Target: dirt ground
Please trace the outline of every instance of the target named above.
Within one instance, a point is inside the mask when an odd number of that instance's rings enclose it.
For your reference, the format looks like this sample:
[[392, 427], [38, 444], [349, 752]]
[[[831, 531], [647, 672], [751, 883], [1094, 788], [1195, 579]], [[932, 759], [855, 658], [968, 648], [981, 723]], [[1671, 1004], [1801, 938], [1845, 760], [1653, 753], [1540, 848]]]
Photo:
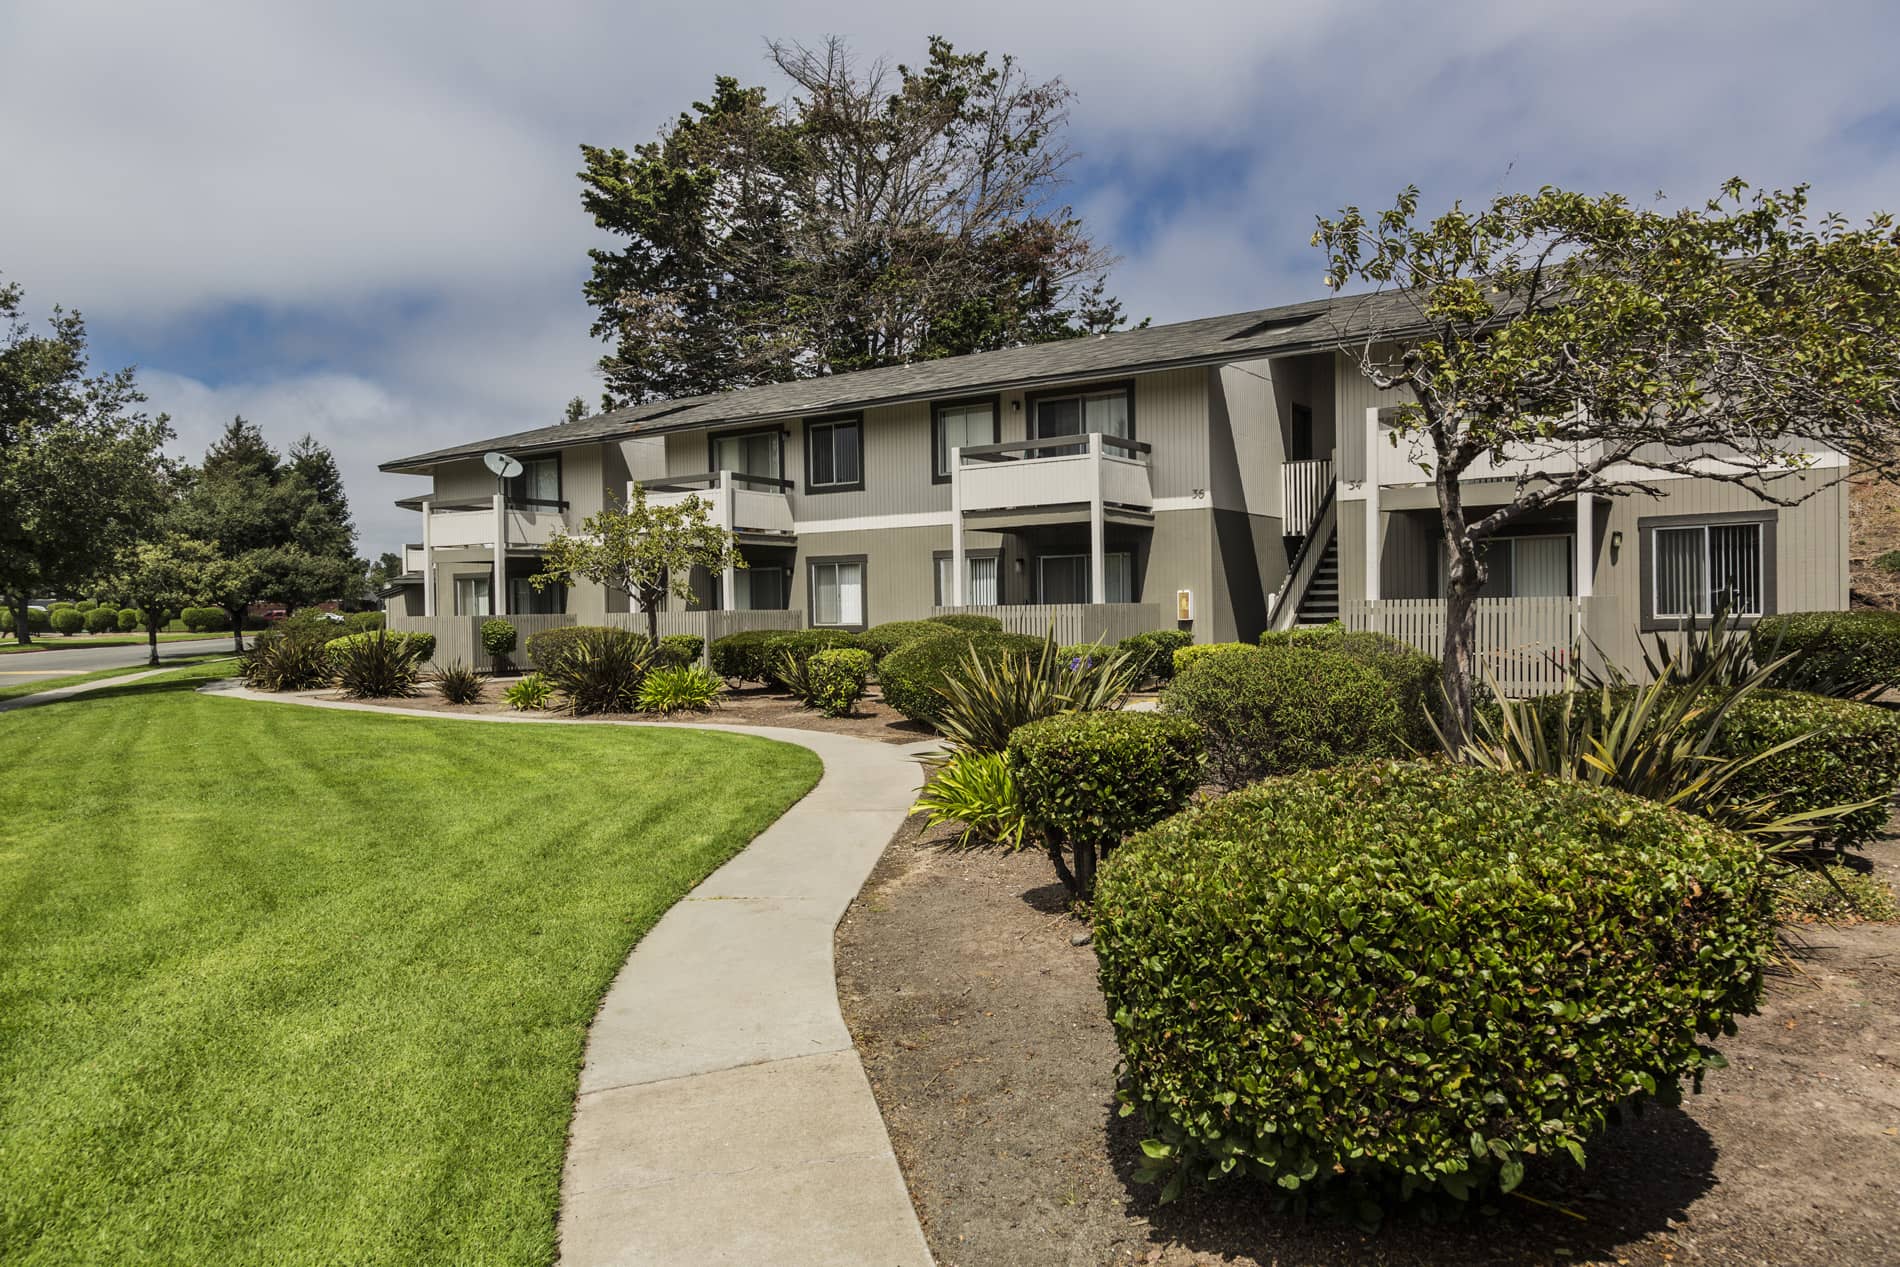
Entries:
[[1860, 474], [1850, 481], [1850, 583], [1854, 605], [1900, 609], [1900, 572], [1879, 566], [1874, 561], [1889, 552], [1900, 550], [1900, 486]]
[[[829, 719], [816, 711], [804, 709], [787, 694], [762, 688], [730, 690], [719, 706], [706, 713], [685, 713], [667, 719], [646, 714], [599, 714], [599, 719], [610, 720], [622, 717], [642, 721], [670, 721], [688, 724], [709, 722], [783, 727], [853, 735], [896, 744], [906, 744], [933, 737], [934, 731], [909, 721], [882, 703], [874, 694], [860, 701], [852, 716]], [[466, 705], [447, 704], [427, 685], [416, 698], [375, 700], [375, 704], [431, 712], [470, 714], [510, 712], [501, 695], [513, 678], [484, 682], [482, 703]], [[320, 699], [342, 698], [336, 691], [313, 692]]]
[[[1083, 924], [1066, 913], [1045, 856], [955, 849], [946, 831], [926, 835], [915, 819], [900, 833], [837, 931], [839, 993], [940, 1267], [1095, 1267], [1099, 1264], [1373, 1265], [1720, 1264], [1892, 1267], [1900, 1255], [1900, 924], [1804, 927], [1796, 954], [1773, 975], [1760, 1012], [1719, 1045], [1729, 1060], [1681, 1110], [1654, 1109], [1632, 1116], [1591, 1149], [1587, 1172], [1564, 1160], [1533, 1173], [1495, 1216], [1448, 1227], [1395, 1219], [1370, 1235], [1331, 1221], [1275, 1216], [1247, 1194], [1190, 1196], [1163, 1208], [1131, 1177], [1141, 1131], [1114, 1113], [1116, 1053]], [[1900, 838], [1889, 835], [1874, 856], [1890, 882], [1900, 878]]]

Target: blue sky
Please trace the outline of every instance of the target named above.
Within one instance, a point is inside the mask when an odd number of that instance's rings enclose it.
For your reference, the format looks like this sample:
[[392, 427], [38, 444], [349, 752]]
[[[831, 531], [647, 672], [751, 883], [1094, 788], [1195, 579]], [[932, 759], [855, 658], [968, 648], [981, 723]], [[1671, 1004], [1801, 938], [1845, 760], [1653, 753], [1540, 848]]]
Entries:
[[847, 36], [862, 56], [916, 60], [928, 34], [1018, 57], [1036, 77], [1061, 76], [1076, 92], [1069, 139], [1080, 154], [1069, 193], [1100, 241], [1121, 255], [1112, 282], [1132, 313], [1162, 322], [1316, 296], [1322, 261], [1306, 244], [1314, 215], [1353, 202], [1375, 207], [1415, 182], [1430, 206], [1548, 183], [1695, 202], [1732, 174], [1766, 186], [1811, 181], [1818, 205], [1856, 215], [1900, 207], [1900, 5], [1875, 2], [1555, 5], [1524, 0], [1422, 5], [1185, 0], [1139, 5], [965, 1], [936, 11], [886, 3], [464, 3], [130, 3], [12, 0], [0, 12], [0, 273], [25, 285], [36, 312], [57, 301], [87, 314], [101, 364], [136, 363], [154, 407], [173, 414], [179, 454], [195, 456], [233, 413], [244, 413], [283, 445], [308, 430], [338, 451], [368, 555], [415, 536], [414, 517], [390, 505], [421, 482], [374, 471], [388, 457], [555, 420], [569, 396], [598, 396], [580, 284], [596, 233], [578, 209], [577, 143], [639, 144], [725, 72], [769, 84], [763, 41]]

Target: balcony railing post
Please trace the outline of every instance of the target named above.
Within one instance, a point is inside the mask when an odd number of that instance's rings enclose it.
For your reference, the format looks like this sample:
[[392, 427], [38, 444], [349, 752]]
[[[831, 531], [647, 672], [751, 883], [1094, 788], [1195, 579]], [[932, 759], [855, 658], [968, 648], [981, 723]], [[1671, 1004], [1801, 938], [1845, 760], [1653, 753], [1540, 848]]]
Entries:
[[424, 617], [436, 616], [435, 569], [433, 555], [433, 536], [432, 532], [433, 500], [432, 496], [425, 496], [421, 499], [422, 515], [422, 564]]
[[[718, 478], [718, 498], [720, 525], [730, 539], [736, 525], [735, 491], [731, 470], [720, 470]], [[720, 608], [727, 611], [736, 610], [736, 567], [728, 565], [723, 571], [721, 579]]]
[[507, 510], [505, 494], [498, 492], [494, 495], [495, 528], [494, 549], [494, 578], [491, 594], [491, 612], [497, 616], [507, 616], [506, 590], [507, 586], [506, 566], [507, 554]]
[[1101, 432], [1090, 432], [1088, 436], [1088, 448], [1090, 467], [1090, 601], [1098, 604], [1107, 602], [1105, 590], [1105, 507], [1103, 483], [1104, 475], [1104, 453], [1103, 438]]
[[966, 599], [966, 571], [962, 503], [962, 447], [956, 446], [950, 449], [949, 460], [951, 480], [952, 576], [951, 580], [950, 605], [954, 607], [964, 607]]
[[1368, 601], [1377, 602], [1381, 595], [1380, 571], [1382, 542], [1382, 526], [1380, 518], [1381, 473], [1379, 467], [1379, 408], [1369, 406], [1365, 412], [1365, 440], [1368, 476], [1365, 482], [1365, 515], [1364, 532], [1365, 572], [1363, 594]]

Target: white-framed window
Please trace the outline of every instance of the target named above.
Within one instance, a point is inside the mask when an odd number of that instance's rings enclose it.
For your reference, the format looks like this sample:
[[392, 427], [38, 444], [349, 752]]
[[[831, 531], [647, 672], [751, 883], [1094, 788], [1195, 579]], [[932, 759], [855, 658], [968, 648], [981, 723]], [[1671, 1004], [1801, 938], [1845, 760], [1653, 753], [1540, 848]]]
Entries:
[[[1111, 388], [1039, 397], [1033, 401], [1032, 439], [1098, 433], [1132, 440], [1132, 389], [1125, 385]], [[1082, 452], [1081, 446], [1039, 450], [1038, 457]]]
[[807, 455], [807, 491], [850, 490], [863, 488], [861, 453], [862, 426], [858, 417], [806, 423], [805, 440]]
[[1574, 574], [1575, 539], [1572, 535], [1553, 534], [1494, 538], [1485, 551], [1489, 577], [1479, 593], [1480, 598], [1566, 597], [1575, 595]]
[[[1091, 602], [1089, 580], [1090, 565], [1088, 554], [1040, 556], [1037, 561], [1038, 601], [1044, 604], [1085, 604]], [[1132, 556], [1129, 552], [1110, 552], [1105, 555], [1105, 596], [1098, 601], [1110, 603], [1133, 603], [1133, 579]]]
[[454, 589], [455, 613], [462, 616], [488, 616], [492, 614], [491, 601], [491, 578], [485, 575], [456, 577]]
[[1719, 606], [1740, 617], [1765, 615], [1764, 523], [1752, 522], [1657, 526], [1650, 531], [1650, 573], [1652, 612], [1659, 620], [1711, 616]]
[[713, 436], [710, 441], [712, 470], [724, 470], [776, 480], [782, 478], [781, 435], [776, 429]]
[[932, 434], [933, 454], [932, 478], [934, 482], [946, 482], [950, 475], [950, 454], [952, 450], [996, 443], [1000, 435], [996, 404], [992, 398], [978, 401], [949, 402], [934, 407]]
[[835, 560], [831, 561], [814, 561], [810, 566], [810, 619], [813, 626], [860, 626], [864, 624], [864, 565], [862, 561]]
[[[966, 605], [996, 605], [1000, 603], [1000, 557], [993, 555], [981, 556], [966, 556]], [[936, 576], [935, 580], [936, 604], [941, 606], [954, 604], [953, 571], [953, 555], [938, 555], [935, 560]]]

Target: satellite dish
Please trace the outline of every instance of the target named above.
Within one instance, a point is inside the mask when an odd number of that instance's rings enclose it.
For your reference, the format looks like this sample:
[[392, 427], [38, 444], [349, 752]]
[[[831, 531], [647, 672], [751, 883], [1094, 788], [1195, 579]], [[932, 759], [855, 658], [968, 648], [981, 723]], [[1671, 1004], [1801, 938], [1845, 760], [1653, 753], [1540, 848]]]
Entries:
[[504, 453], [497, 451], [490, 451], [484, 455], [484, 462], [488, 469], [500, 478], [508, 479], [522, 475], [523, 467], [520, 461]]

